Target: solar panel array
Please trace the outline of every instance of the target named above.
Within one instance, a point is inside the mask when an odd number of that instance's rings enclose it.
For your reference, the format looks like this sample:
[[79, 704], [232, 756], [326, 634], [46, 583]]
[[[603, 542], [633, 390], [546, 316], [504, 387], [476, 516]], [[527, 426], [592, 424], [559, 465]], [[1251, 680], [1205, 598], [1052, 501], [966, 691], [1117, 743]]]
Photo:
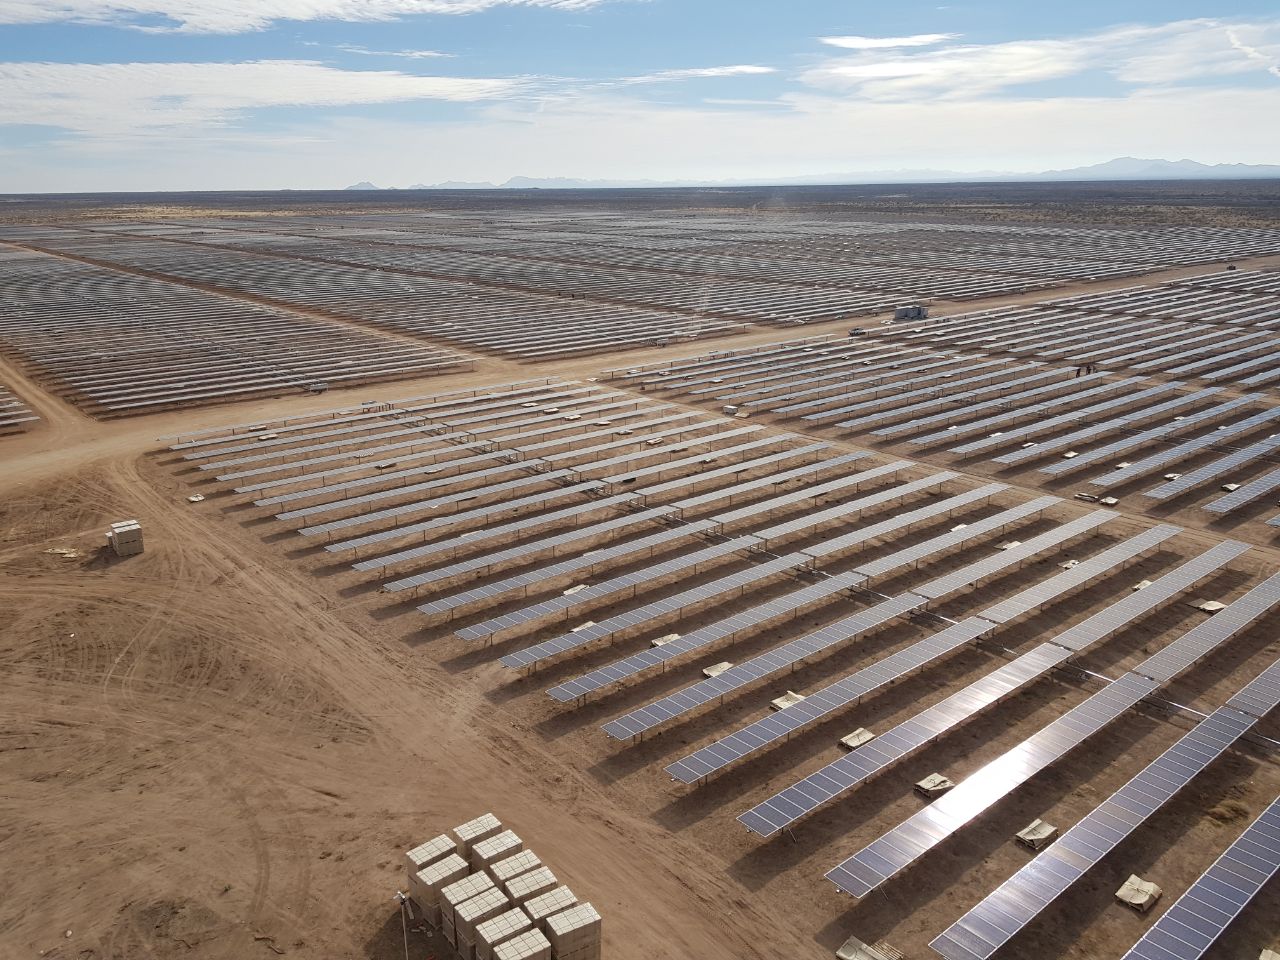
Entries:
[[208, 404], [260, 396], [404, 379], [470, 369], [471, 359], [452, 351], [388, 338], [338, 323], [236, 301], [191, 288], [28, 251], [0, 250], [0, 269], [5, 275], [5, 298], [0, 307], [0, 352], [22, 364], [28, 374], [98, 417], [144, 414], [176, 405]]
[[1247, 546], [1229, 541], [1210, 549], [1166, 574], [1141, 591], [1135, 591], [1071, 628], [1036, 646], [959, 691], [929, 707], [850, 754], [836, 760], [753, 807], [737, 819], [751, 831], [766, 837], [788, 828], [826, 804], [872, 779], [922, 746], [941, 737], [1020, 688], [1047, 675], [1053, 669], [1112, 636], [1169, 601], [1244, 553]]
[[1121, 960], [1198, 960], [1250, 903], [1266, 883], [1280, 871], [1280, 798], [1276, 798], [1173, 905], [1167, 909]]
[[[1129, 495], [1127, 485], [1161, 469], [1175, 472], [1135, 492], [1155, 502], [1197, 503], [1216, 518], [1254, 507], [1280, 484], [1280, 440], [1274, 432], [1280, 411], [1269, 388], [1280, 383], [1280, 334], [1218, 319], [1209, 309], [1195, 311], [1194, 322], [1106, 313], [1099, 306], [1147, 302], [1141, 287], [1123, 291], [876, 328], [848, 337], [814, 337], [606, 372], [607, 377], [634, 390], [672, 400], [730, 407], [740, 416], [765, 415], [780, 424], [841, 435], [872, 444], [912, 443], [929, 456], [989, 461], [995, 469], [1035, 469], [1049, 478], [1073, 478], [1093, 464], [1089, 485]], [[1231, 496], [1211, 496], [1222, 485]]]
[[932, 804], [829, 871], [827, 877], [842, 891], [859, 898], [891, 879], [1024, 782], [1096, 734], [1130, 708], [1187, 669], [1280, 603], [1280, 575], [1276, 575], [1248, 592], [1211, 619], [1206, 620], [1014, 748], [982, 767]]
[[0, 434], [7, 434], [27, 430], [40, 419], [28, 406], [25, 401], [8, 390], [4, 385], [0, 383]]
[[1075, 280], [1134, 275], [1151, 270], [1275, 252], [1275, 240], [1262, 231], [1112, 230], [1069, 228], [962, 227], [935, 223], [898, 224], [807, 219], [785, 215], [736, 219], [684, 218], [661, 214], [561, 219], [507, 211], [483, 217], [449, 214], [391, 216], [206, 219], [142, 224], [85, 224], [66, 230], [12, 227], [0, 232], [4, 237], [194, 283], [386, 327], [407, 334], [531, 360], [729, 334], [747, 325], [817, 322], [885, 310], [903, 299], [965, 300], [1047, 288]]
[[744, 329], [739, 321], [718, 316], [686, 315], [455, 280], [443, 280], [394, 269], [301, 259], [157, 240], [125, 240], [97, 237], [41, 241], [41, 249], [73, 254], [102, 264], [162, 275], [170, 279], [352, 321], [416, 338], [454, 343], [467, 348], [535, 360], [736, 333]]
[[[502, 657], [512, 666], [524, 666], [684, 617], [691, 608], [719, 604], [782, 579], [796, 581], [799, 595], [780, 600], [774, 616], [837, 596], [828, 579], [852, 587], [895, 568], [915, 565], [1040, 513], [1053, 497], [974, 519], [972, 525], [865, 564], [865, 573], [847, 569], [846, 556], [962, 511], [982, 510], [1002, 483], [942, 493], [958, 474], [921, 471], [909, 460], [873, 463], [864, 452], [838, 453], [828, 445], [724, 418], [711, 418], [599, 387], [546, 379], [341, 410], [299, 421], [247, 425], [175, 442], [173, 452], [212, 483], [229, 485], [277, 525], [323, 540], [324, 551], [349, 561], [355, 573], [379, 577], [384, 593], [429, 593], [418, 606], [429, 622], [461, 619], [460, 638], [494, 641], [634, 596], [633, 608]], [[640, 596], [688, 577], [700, 578], [642, 602]]]
[[754, 659], [611, 721], [603, 729], [615, 739], [629, 739], [641, 735], [737, 690], [756, 683], [834, 646], [881, 627], [946, 596], [966, 589], [1043, 551], [1058, 547], [1093, 530], [1114, 517], [1110, 511], [1095, 511], [1088, 515], [1071, 520], [1023, 543], [972, 563], [900, 595], [886, 599], [866, 611], [774, 649]]
[[[1045, 554], [1059, 553], [1115, 518], [1108, 510], [1050, 523], [1047, 529], [937, 575], [926, 568], [956, 550], [969, 550], [1060, 505], [1052, 496], [991, 509], [990, 497], [1010, 493], [1001, 483], [939, 493], [939, 487], [962, 479], [954, 472], [927, 473], [906, 460], [876, 464], [861, 453], [839, 454], [826, 445], [729, 419], [674, 419], [669, 406], [595, 387], [554, 381], [532, 382], [337, 413], [315, 422], [258, 425], [229, 435], [186, 439], [176, 450], [207, 475], [226, 477], [250, 469], [260, 504], [284, 524], [355, 521], [385, 552], [355, 561], [359, 572], [385, 577], [389, 591], [429, 590], [419, 609], [431, 619], [464, 617], [455, 633], [471, 640], [522, 636], [607, 605], [616, 612], [497, 657], [516, 668], [576, 654], [590, 643], [649, 636], [677, 627], [697, 608], [704, 625], [551, 687], [552, 700], [570, 704], [753, 634], [816, 612], [826, 625], [799, 633], [751, 658], [604, 724], [613, 738], [632, 738], [751, 688], [899, 621], [925, 634], [897, 651], [832, 682], [792, 707], [701, 748], [670, 766], [672, 776], [691, 783], [765, 749], [920, 670], [933, 669], [948, 655], [1107, 577], [1113, 570], [1159, 548], [1178, 532], [1173, 526], [1139, 530], [940, 630], [920, 612]], [[846, 783], [850, 786], [1133, 621], [1238, 555], [1244, 547], [1226, 543], [991, 673], [938, 715], [939, 724], [916, 718], [921, 733], [890, 731], [841, 760], [873, 763]], [[1109, 688], [1097, 725], [1153, 690], [1249, 621], [1246, 598]], [[772, 832], [808, 811], [777, 796], [741, 818], [756, 831]], [[957, 512], [970, 513], [967, 522], [907, 544], [876, 546]], [[876, 595], [875, 582], [907, 571], [916, 584], [895, 595]], [[415, 432], [415, 446], [384, 459], [387, 435]], [[714, 607], [767, 589], [770, 595], [722, 615]], [[652, 448], [644, 423], [680, 432]], [[849, 788], [804, 793], [810, 808]], [[836, 602], [861, 608], [832, 618], [822, 608]], [[551, 463], [543, 458], [567, 453], [575, 457]], [[342, 552], [356, 540], [329, 544]]]
[[1155, 548], [1179, 531], [1176, 527], [1164, 526], [1145, 531], [999, 604], [942, 631], [816, 693], [777, 716], [767, 716], [667, 767], [673, 779], [689, 784], [709, 776], [746, 757], [847, 706], [883, 686], [896, 681], [959, 647], [1030, 611], [1062, 597], [1070, 591]]
[[1280, 661], [1276, 662], [1147, 766], [1142, 771], [934, 940], [930, 946], [949, 960], [987, 960], [1047, 906], [1143, 824], [1280, 703]]

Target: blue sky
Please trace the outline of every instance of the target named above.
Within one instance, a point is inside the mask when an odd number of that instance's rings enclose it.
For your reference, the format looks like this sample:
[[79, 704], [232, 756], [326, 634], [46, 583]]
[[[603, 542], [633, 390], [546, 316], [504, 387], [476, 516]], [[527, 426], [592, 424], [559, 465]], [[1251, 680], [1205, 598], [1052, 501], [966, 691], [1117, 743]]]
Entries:
[[770, 179], [906, 169], [1037, 171], [1093, 163], [1121, 155], [1189, 157], [1207, 162], [1280, 162], [1280, 16], [1273, 2], [1073, 2], [870, 3], [865, 0], [61, 0], [0, 0], [0, 192], [101, 190], [331, 188], [366, 179], [385, 187], [456, 180], [501, 182], [511, 176], [673, 180]]

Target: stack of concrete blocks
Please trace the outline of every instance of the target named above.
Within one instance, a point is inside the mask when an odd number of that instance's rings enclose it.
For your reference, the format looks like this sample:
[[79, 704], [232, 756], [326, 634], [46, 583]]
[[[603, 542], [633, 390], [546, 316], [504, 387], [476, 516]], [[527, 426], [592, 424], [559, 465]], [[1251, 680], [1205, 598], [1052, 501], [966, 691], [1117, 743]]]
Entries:
[[142, 529], [137, 519], [111, 523], [111, 528], [107, 535], [107, 544], [112, 548], [116, 555], [122, 557], [135, 555], [143, 553], [144, 549]]
[[532, 922], [521, 908], [513, 908], [495, 917], [477, 925], [474, 943], [474, 960], [492, 960], [494, 951], [497, 946], [532, 928]]
[[405, 856], [407, 861], [409, 881], [412, 884], [414, 878], [419, 871], [451, 854], [456, 853], [457, 843], [446, 834], [442, 834], [408, 851]]
[[551, 960], [551, 949], [549, 941], [540, 930], [531, 929], [497, 946], [493, 954], [493, 960]]
[[494, 918], [508, 910], [510, 903], [505, 894], [495, 886], [457, 906], [455, 922], [456, 947], [461, 960], [475, 960], [476, 929], [479, 924]]
[[410, 894], [426, 920], [433, 928], [441, 927], [441, 896], [443, 889], [467, 876], [468, 870], [466, 863], [458, 854], [454, 853], [426, 866], [411, 878]]
[[602, 948], [602, 918], [590, 903], [582, 903], [546, 918], [546, 933], [551, 944], [553, 960], [600, 960]]
[[493, 863], [488, 868], [488, 872], [498, 886], [505, 890], [508, 883], [517, 877], [541, 867], [542, 863], [536, 854], [529, 850], [525, 850]]
[[443, 888], [440, 895], [441, 928], [450, 944], [457, 946], [456, 926], [457, 922], [456, 913], [458, 907], [474, 897], [494, 888], [493, 880], [486, 873], [478, 872], [469, 875]]
[[474, 845], [471, 850], [470, 865], [473, 870], [482, 870], [499, 861], [515, 855], [523, 850], [523, 842], [512, 830], [505, 830]]
[[458, 853], [465, 859], [469, 861], [472, 848], [477, 844], [502, 832], [503, 827], [500, 821], [491, 812], [453, 828], [453, 835], [458, 839]]
[[546, 921], [552, 916], [576, 905], [578, 900], [569, 887], [562, 885], [547, 893], [543, 894], [524, 903], [523, 908], [535, 926], [545, 932], [547, 928]]
[[535, 898], [553, 890], [558, 886], [558, 881], [553, 872], [544, 866], [520, 875], [507, 882], [504, 889], [508, 896], [514, 904], [521, 905]]
[[600, 914], [589, 904], [579, 904], [571, 889], [560, 884], [553, 872], [492, 814], [483, 815], [406, 852], [410, 896], [427, 922], [443, 932], [463, 960], [600, 960], [602, 946]]
[[426, 913], [425, 905], [426, 893], [422, 880], [418, 878], [419, 873], [456, 852], [456, 842], [444, 833], [410, 850], [405, 854], [407, 866], [407, 884], [410, 897], [417, 905], [420, 913]]

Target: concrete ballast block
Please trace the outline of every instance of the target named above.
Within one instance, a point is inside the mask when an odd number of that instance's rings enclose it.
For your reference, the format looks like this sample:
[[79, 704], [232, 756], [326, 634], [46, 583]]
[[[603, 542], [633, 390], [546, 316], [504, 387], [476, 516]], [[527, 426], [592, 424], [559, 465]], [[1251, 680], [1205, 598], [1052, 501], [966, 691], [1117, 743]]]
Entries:
[[496, 884], [505, 888], [505, 884], [516, 877], [529, 872], [542, 866], [540, 859], [535, 853], [526, 849], [516, 854], [497, 861], [489, 865], [488, 871], [493, 878]]
[[547, 867], [543, 866], [513, 879], [506, 884], [505, 891], [514, 904], [521, 904], [554, 889], [558, 886], [558, 881], [553, 872]]
[[442, 924], [447, 927], [456, 927], [456, 907], [494, 887], [493, 880], [485, 873], [477, 871], [443, 888], [440, 895], [440, 905]]
[[475, 960], [492, 960], [493, 951], [496, 946], [532, 928], [532, 922], [521, 908], [513, 908], [476, 926], [474, 945]]
[[503, 831], [502, 823], [490, 812], [475, 819], [455, 827], [452, 832], [458, 841], [458, 853], [465, 859], [469, 859], [471, 850], [474, 845]]
[[577, 904], [577, 899], [568, 886], [562, 886], [529, 900], [523, 905], [526, 912], [536, 927], [543, 928], [547, 918]]
[[551, 960], [551, 946], [545, 935], [539, 930], [531, 929], [497, 946], [493, 952], [493, 960]]
[[427, 866], [438, 861], [451, 854], [456, 852], [456, 842], [446, 835], [442, 834], [421, 844], [406, 852], [406, 858], [409, 876], [412, 877]]
[[473, 870], [485, 869], [491, 864], [520, 852], [523, 848], [523, 843], [519, 836], [509, 829], [477, 843], [472, 847], [470, 861]]
[[442, 890], [447, 886], [464, 878], [468, 872], [468, 867], [464, 860], [456, 854], [451, 854], [445, 858], [424, 868], [410, 879], [410, 895], [419, 906], [429, 922], [434, 926], [439, 927], [441, 923], [440, 901]]
[[587, 960], [591, 957], [598, 957], [602, 941], [602, 918], [590, 903], [582, 903], [548, 917], [546, 921], [546, 934], [552, 946], [553, 954], [556, 958], [571, 958], [575, 960]]

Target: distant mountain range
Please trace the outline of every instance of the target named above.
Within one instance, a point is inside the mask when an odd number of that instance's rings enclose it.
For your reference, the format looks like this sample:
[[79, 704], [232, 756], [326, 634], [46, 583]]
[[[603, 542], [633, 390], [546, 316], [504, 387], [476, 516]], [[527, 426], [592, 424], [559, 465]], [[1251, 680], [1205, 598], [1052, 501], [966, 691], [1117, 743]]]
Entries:
[[[1280, 165], [1206, 164], [1187, 159], [1177, 161], [1124, 157], [1085, 167], [1030, 173], [984, 171], [979, 173], [938, 170], [900, 170], [818, 175], [784, 178], [768, 181], [755, 179], [711, 181], [607, 180], [513, 177], [500, 184], [488, 182], [449, 181], [435, 184], [415, 184], [405, 189], [416, 190], [582, 189], [830, 185], [893, 183], [998, 182], [1152, 180], [1261, 179], [1280, 178]], [[345, 189], [365, 191], [382, 189], [365, 180]]]

